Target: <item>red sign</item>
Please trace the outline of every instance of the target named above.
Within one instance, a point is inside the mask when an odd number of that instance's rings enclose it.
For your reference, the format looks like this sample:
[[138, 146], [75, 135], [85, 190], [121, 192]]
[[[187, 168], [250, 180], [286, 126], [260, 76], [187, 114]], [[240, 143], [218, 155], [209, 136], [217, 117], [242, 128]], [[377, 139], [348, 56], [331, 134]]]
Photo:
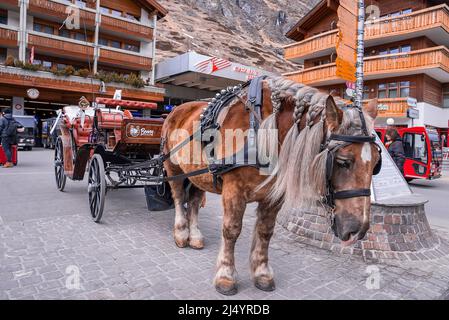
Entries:
[[217, 71], [230, 67], [232, 64], [231, 62], [224, 59], [219, 58], [215, 57], [213, 57], [201, 62], [200, 62], [195, 65], [196, 70], [199, 72], [204, 73], [211, 74]]

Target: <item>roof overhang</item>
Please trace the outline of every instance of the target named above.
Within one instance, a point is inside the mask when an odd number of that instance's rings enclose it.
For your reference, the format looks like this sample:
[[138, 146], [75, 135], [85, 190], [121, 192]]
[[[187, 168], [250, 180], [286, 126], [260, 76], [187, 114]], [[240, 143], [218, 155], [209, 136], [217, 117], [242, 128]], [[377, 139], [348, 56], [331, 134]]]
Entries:
[[218, 91], [225, 87], [238, 85], [259, 76], [268, 75], [275, 75], [266, 71], [253, 67], [243, 65], [238, 63], [234, 63], [224, 59], [199, 54], [195, 52], [189, 52], [166, 60], [161, 62], [156, 65], [156, 82], [163, 84], [167, 84], [210, 91]]
[[164, 17], [168, 14], [168, 10], [155, 0], [135, 0], [151, 12], [156, 13], [159, 19], [163, 18]]
[[322, 0], [310, 11], [296, 24], [286, 33], [287, 37], [295, 41], [300, 41], [304, 39], [307, 30], [313, 27], [316, 23], [318, 21], [327, 14], [332, 11], [336, 11], [339, 4], [339, 0]]

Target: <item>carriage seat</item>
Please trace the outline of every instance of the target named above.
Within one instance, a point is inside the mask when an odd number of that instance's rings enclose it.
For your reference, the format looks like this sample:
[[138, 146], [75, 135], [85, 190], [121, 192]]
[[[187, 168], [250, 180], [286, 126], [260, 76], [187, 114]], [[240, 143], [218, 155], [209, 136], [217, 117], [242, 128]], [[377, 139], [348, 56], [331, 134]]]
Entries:
[[92, 131], [93, 127], [93, 118], [88, 115], [85, 116], [84, 126], [81, 126], [81, 118], [79, 117], [76, 118], [73, 124], [73, 131], [74, 137], [76, 144], [78, 147], [88, 143], [89, 141], [89, 137]]
[[97, 110], [98, 128], [101, 129], [121, 129], [122, 123], [124, 119], [128, 119], [132, 118], [132, 114], [128, 111], [129, 112], [124, 112], [119, 110], [109, 109], [103, 109], [103, 108], [98, 111]]

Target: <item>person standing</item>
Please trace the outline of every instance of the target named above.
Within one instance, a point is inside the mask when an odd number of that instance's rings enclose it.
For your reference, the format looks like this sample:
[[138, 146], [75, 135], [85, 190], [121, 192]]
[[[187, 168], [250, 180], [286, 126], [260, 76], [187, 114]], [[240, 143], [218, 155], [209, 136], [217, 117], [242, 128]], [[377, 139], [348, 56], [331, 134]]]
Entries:
[[390, 155], [394, 161], [399, 170], [403, 175], [403, 171], [405, 159], [405, 153], [402, 140], [398, 132], [394, 127], [387, 129], [385, 137], [387, 142], [386, 143], [387, 148]]
[[23, 128], [17, 121], [15, 121], [12, 115], [11, 109], [7, 109], [3, 111], [3, 116], [0, 120], [0, 132], [1, 144], [7, 159], [7, 162], [3, 166], [3, 168], [10, 168], [14, 166], [12, 160], [12, 145], [17, 144], [17, 133], [18, 129]]

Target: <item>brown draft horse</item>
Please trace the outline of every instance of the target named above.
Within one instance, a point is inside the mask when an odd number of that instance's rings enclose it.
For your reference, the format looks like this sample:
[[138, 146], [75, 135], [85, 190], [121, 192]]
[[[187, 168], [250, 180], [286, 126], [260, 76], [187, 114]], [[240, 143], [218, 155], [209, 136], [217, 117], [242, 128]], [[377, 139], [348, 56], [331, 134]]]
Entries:
[[[250, 166], [236, 169], [222, 175], [217, 187], [210, 173], [189, 177], [192, 187], [186, 192], [183, 181], [175, 180], [170, 182], [175, 204], [174, 238], [178, 247], [204, 248], [204, 241], [198, 225], [198, 213], [205, 192], [222, 194], [223, 215], [221, 247], [218, 256], [216, 274], [214, 284], [218, 292], [227, 295], [237, 294], [234, 253], [235, 243], [241, 232], [243, 216], [248, 203], [258, 202], [257, 214], [250, 256], [251, 274], [256, 287], [262, 290], [271, 291], [275, 289], [273, 272], [268, 262], [268, 246], [274, 230], [277, 215], [280, 210], [303, 206], [308, 201], [319, 201], [323, 197], [325, 181], [324, 152], [319, 148], [331, 133], [355, 135], [360, 133], [360, 116], [349, 108], [340, 108], [331, 96], [315, 89], [281, 78], [264, 79], [263, 92], [262, 122], [258, 134], [260, 148], [273, 159], [277, 146], [281, 146], [277, 164], [269, 178], [258, 169]], [[379, 159], [378, 150], [371, 143], [351, 144], [339, 149], [336, 155], [332, 178], [333, 187], [338, 190], [370, 188], [373, 169]], [[344, 241], [352, 243], [364, 237], [369, 226], [370, 198], [365, 196], [348, 199], [336, 200], [335, 215], [336, 235]], [[163, 151], [167, 154], [196, 130], [206, 102], [190, 102], [177, 107], [167, 118], [163, 127], [163, 136], [166, 140]], [[198, 150], [202, 154], [200, 142], [193, 140], [163, 164], [169, 177], [207, 168], [207, 161], [202, 157], [198, 158]], [[224, 137], [227, 130], [247, 130], [249, 126], [249, 113], [245, 108], [246, 94], [243, 90], [241, 98], [232, 101], [221, 120], [220, 135]], [[235, 144], [231, 151], [224, 147], [224, 138], [216, 146], [216, 157], [220, 159], [228, 156], [243, 147], [239, 139], [230, 139]], [[377, 103], [373, 102], [363, 108], [368, 129], [372, 131], [377, 113]], [[276, 129], [277, 135], [269, 133]]]

